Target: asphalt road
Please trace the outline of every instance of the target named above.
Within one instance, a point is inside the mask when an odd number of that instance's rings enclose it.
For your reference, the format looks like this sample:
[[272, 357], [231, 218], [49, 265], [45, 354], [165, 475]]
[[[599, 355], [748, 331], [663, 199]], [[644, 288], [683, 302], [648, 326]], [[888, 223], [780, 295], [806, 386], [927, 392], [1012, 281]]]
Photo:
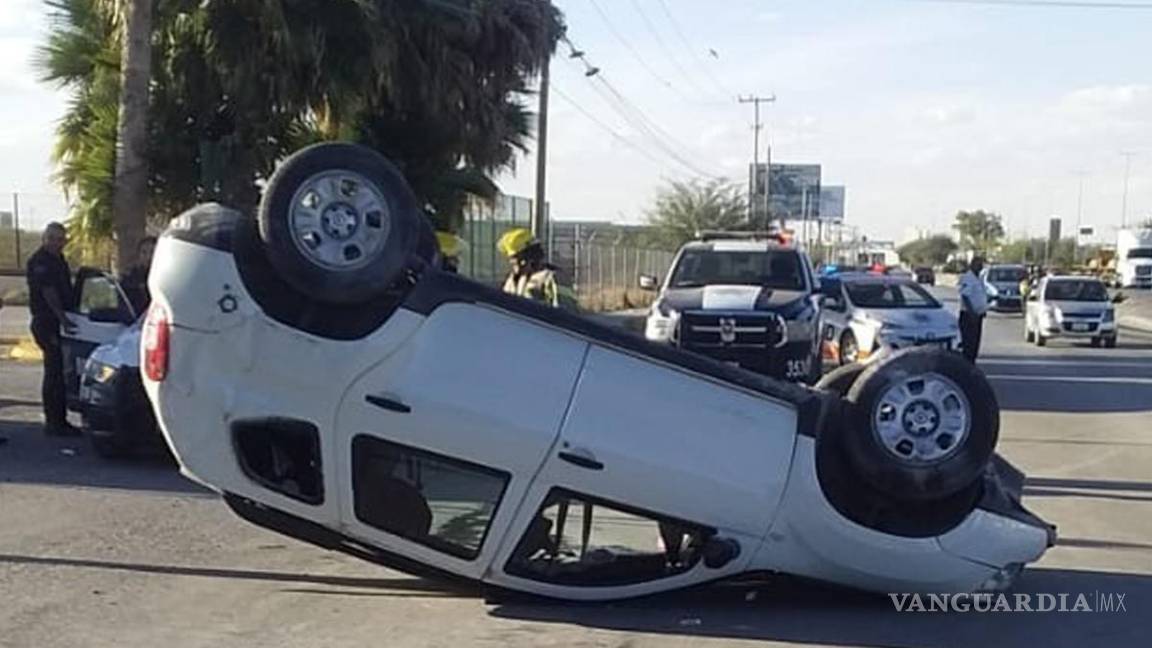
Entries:
[[1003, 411], [1000, 451], [1029, 474], [1025, 504], [1060, 527], [1061, 542], [1019, 580], [1016, 591], [1035, 593], [1124, 593], [1126, 611], [1113, 613], [896, 613], [888, 599], [840, 592], [785, 581], [712, 588], [613, 605], [573, 605], [532, 602], [487, 603], [479, 591], [411, 577], [271, 534], [235, 519], [222, 503], [159, 462], [107, 463], [94, 457], [84, 442], [47, 439], [37, 431], [37, 368], [0, 361], [0, 434], [11, 440], [0, 448], [0, 647], [200, 646], [536, 646], [698, 646], [752, 639], [779, 644], [923, 647], [957, 645], [1146, 646], [1152, 588], [1152, 336], [1123, 335], [1117, 350], [1096, 349], [1057, 342], [1043, 349], [1023, 345], [1020, 316], [993, 316], [988, 320], [982, 365], [994, 383]]

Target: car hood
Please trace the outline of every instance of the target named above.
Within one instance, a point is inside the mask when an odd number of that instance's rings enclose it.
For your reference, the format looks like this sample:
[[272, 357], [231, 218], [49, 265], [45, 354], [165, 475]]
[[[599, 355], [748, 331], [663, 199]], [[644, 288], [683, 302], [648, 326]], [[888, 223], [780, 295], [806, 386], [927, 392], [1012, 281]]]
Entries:
[[141, 333], [141, 327], [138, 323], [120, 334], [116, 339], [109, 343], [101, 345], [94, 349], [89, 357], [90, 360], [117, 367], [125, 367], [138, 368], [140, 364], [139, 357], [139, 352]]
[[698, 288], [670, 288], [665, 291], [662, 299], [669, 308], [676, 311], [697, 310], [725, 310], [729, 311], [752, 310], [773, 310], [793, 303], [806, 297], [808, 293], [800, 290], [783, 290], [759, 286], [741, 285], [712, 285]]
[[895, 308], [891, 309], [857, 309], [856, 314], [858, 319], [863, 318], [874, 320], [886, 324], [894, 324], [906, 328], [914, 328], [934, 330], [942, 328], [951, 328], [957, 325], [956, 319], [943, 308], [906, 308], [900, 309]]

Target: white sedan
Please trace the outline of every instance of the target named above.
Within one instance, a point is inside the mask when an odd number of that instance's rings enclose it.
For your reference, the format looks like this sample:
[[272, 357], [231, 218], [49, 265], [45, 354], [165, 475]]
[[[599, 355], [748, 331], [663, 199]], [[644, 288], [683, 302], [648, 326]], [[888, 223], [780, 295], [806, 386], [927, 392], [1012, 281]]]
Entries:
[[948, 350], [957, 349], [959, 342], [959, 331], [956, 317], [945, 309], [941, 303], [913, 280], [890, 276], [870, 275], [846, 275], [838, 278], [824, 279], [824, 305], [822, 321], [824, 344], [824, 357], [843, 365], [868, 360], [885, 352], [920, 346], [930, 346]]
[[1044, 347], [1050, 339], [1058, 338], [1090, 340], [1092, 345], [1113, 348], [1117, 345], [1118, 333], [1113, 303], [1123, 300], [1119, 295], [1110, 301], [1107, 289], [1103, 282], [1095, 277], [1075, 276], [1055, 276], [1043, 278], [1028, 299], [1025, 317], [1025, 340]]
[[370, 150], [347, 144], [321, 144], [290, 156], [269, 180], [256, 219], [218, 205], [200, 206], [175, 220], [159, 243], [150, 279], [153, 301], [141, 342], [146, 389], [182, 472], [219, 492], [238, 515], [255, 524], [334, 550], [407, 570], [481, 581], [489, 586], [566, 599], [600, 600], [639, 596], [769, 570], [881, 592], [964, 592], [1005, 587], [1055, 542], [1055, 530], [1020, 505], [1023, 475], [994, 453], [1000, 418], [991, 388], [979, 370], [955, 354], [914, 348], [864, 368], [847, 366], [816, 390], [756, 375], [689, 352], [661, 345], [440, 270], [433, 233], [397, 168]]

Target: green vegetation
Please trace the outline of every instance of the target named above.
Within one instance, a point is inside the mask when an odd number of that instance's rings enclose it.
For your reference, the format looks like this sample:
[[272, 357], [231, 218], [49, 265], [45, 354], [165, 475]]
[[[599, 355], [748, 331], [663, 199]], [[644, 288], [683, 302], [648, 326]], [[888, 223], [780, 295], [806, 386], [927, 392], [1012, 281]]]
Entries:
[[961, 211], [956, 214], [953, 226], [960, 238], [961, 249], [970, 250], [982, 255], [987, 256], [995, 251], [1005, 236], [1003, 221], [1000, 215], [982, 210]]
[[935, 235], [930, 237], [909, 242], [900, 247], [897, 251], [902, 261], [913, 266], [939, 266], [945, 264], [951, 255], [955, 253], [959, 248], [958, 244], [948, 235]]
[[[547, 0], [461, 0], [453, 2], [396, 2], [389, 0], [280, 0], [225, 2], [156, 0], [152, 18], [151, 79], [147, 143], [149, 217], [162, 222], [193, 204], [213, 199], [248, 210], [259, 200], [259, 182], [269, 176], [277, 161], [308, 142], [339, 139], [364, 143], [397, 162], [422, 201], [430, 206], [440, 227], [456, 228], [462, 220], [462, 206], [469, 195], [493, 196], [492, 175], [513, 162], [515, 151], [523, 149], [531, 131], [528, 86], [564, 30], [561, 15]], [[74, 239], [108, 241], [113, 231], [112, 204], [120, 94], [122, 23], [121, 3], [104, 0], [51, 0], [52, 25], [37, 62], [45, 81], [68, 90], [72, 99], [58, 128], [55, 154], [58, 182], [75, 203], [70, 222]]]
[[749, 229], [747, 208], [742, 188], [723, 180], [704, 181], [693, 180], [687, 182], [671, 181], [658, 193], [654, 205], [648, 214], [648, 221], [655, 231], [656, 243], [665, 248], [674, 249], [695, 237], [697, 232], [708, 230], [740, 231]]

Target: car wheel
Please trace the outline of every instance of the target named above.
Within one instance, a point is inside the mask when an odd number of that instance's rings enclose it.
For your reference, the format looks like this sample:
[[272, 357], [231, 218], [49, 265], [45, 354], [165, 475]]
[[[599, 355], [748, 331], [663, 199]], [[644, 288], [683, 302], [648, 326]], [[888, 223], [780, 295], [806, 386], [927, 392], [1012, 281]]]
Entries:
[[92, 447], [96, 454], [102, 458], [110, 460], [117, 460], [129, 458], [134, 454], [133, 447], [115, 434], [94, 434], [89, 432], [89, 437]]
[[371, 300], [390, 288], [402, 275], [420, 241], [423, 229], [428, 229], [413, 193], [398, 169], [373, 150], [347, 143], [322, 143], [300, 150], [280, 165], [270, 179], [258, 208], [258, 227], [269, 261], [289, 284], [311, 298], [332, 303], [359, 303]]
[[1047, 338], [1042, 334], [1036, 331], [1035, 336], [1035, 342], [1036, 346], [1041, 347], [1045, 347], [1047, 344]]
[[829, 391], [835, 393], [841, 397], [846, 397], [850, 389], [858, 377], [868, 367], [861, 363], [853, 363], [838, 367], [826, 374], [813, 386], [817, 389]]
[[1090, 342], [1093, 348], [1099, 348], [1102, 343], [1102, 339], [1099, 337], [1093, 337]]
[[1035, 335], [1030, 327], [1026, 324], [1024, 329], [1025, 333], [1024, 338], [1026, 343], [1032, 343], [1035, 339]]
[[859, 361], [859, 348], [858, 343], [853, 332], [849, 329], [842, 334], [839, 345], [838, 358], [840, 365], [848, 365]]
[[1106, 338], [1104, 343], [1106, 348], [1112, 349], [1116, 348], [1117, 344], [1117, 337], [1113, 336], [1113, 337]]
[[847, 459], [856, 473], [873, 488], [895, 499], [921, 501], [948, 496], [968, 487], [979, 477], [993, 454], [999, 433], [999, 409], [995, 394], [982, 372], [959, 355], [932, 349], [917, 348], [899, 352], [869, 368], [858, 377], [848, 394], [849, 407], [843, 438]]

